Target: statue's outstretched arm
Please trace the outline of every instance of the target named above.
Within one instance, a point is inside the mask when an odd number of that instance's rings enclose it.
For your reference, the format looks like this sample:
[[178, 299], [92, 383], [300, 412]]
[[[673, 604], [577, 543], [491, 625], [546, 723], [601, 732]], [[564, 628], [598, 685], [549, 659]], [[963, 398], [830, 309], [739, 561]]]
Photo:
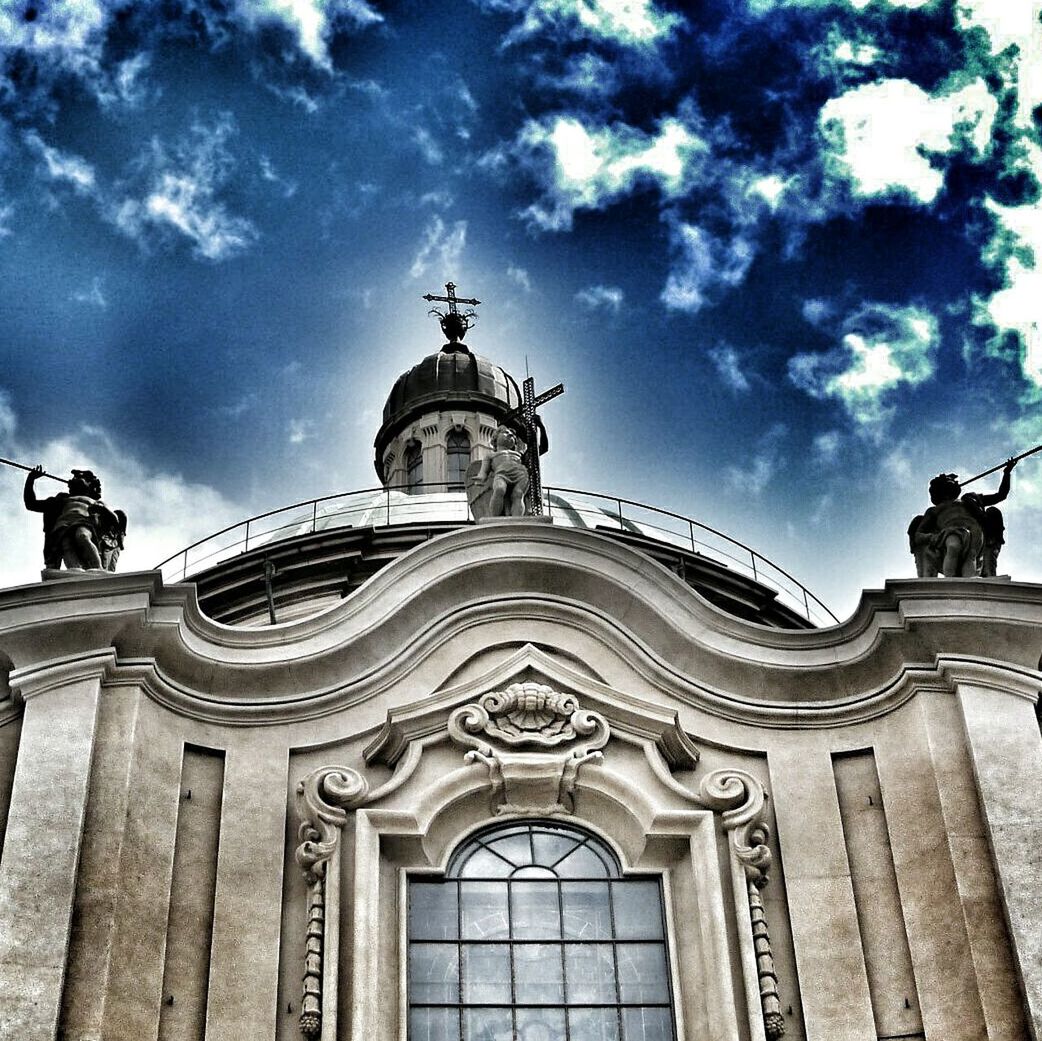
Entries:
[[37, 479], [43, 474], [44, 470], [42, 465], [37, 465], [28, 473], [26, 479], [23, 491], [23, 501], [26, 509], [35, 512], [44, 512], [45, 506], [36, 496], [34, 486]]
[[998, 489], [995, 493], [980, 495], [980, 503], [985, 507], [993, 505], [1003, 501], [1008, 497], [1011, 485], [1011, 472], [1016, 463], [1016, 458], [1010, 458], [1005, 464], [1000, 485]]

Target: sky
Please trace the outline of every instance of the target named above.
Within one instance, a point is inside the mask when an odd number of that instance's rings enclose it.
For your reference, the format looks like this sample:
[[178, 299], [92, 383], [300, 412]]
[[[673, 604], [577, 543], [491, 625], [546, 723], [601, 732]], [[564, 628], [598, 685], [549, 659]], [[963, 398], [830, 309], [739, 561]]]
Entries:
[[[80, 465], [101, 475], [105, 501], [128, 512], [130, 534], [120, 570], [146, 568], [223, 525], [300, 499], [377, 485], [371, 447], [392, 382], [444, 340], [421, 297], [451, 281], [483, 303], [467, 344], [518, 377], [567, 389], [543, 410], [552, 449], [543, 461], [543, 483], [610, 493], [682, 513], [730, 533], [793, 573], [843, 618], [865, 589], [916, 573], [904, 533], [938, 471], [971, 475], [1042, 442], [1042, 207], [1042, 28], [1037, 0], [304, 0], [0, 0], [0, 455], [63, 474]], [[1042, 452], [1015, 469], [1000, 573], [1042, 582]], [[0, 586], [37, 580], [41, 563], [40, 517], [21, 508], [22, 473], [0, 466]]]

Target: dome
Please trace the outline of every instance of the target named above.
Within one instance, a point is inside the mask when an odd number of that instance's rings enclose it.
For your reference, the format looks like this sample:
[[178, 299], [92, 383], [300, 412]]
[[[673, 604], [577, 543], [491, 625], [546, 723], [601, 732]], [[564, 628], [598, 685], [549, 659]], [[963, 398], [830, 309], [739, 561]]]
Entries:
[[377, 471], [382, 481], [381, 461], [387, 445], [408, 422], [427, 412], [453, 409], [480, 410], [498, 417], [521, 405], [522, 397], [516, 381], [501, 368], [482, 356], [474, 354], [459, 344], [450, 344], [438, 352], [425, 358], [412, 368], [399, 376], [392, 388], [383, 410], [383, 421], [375, 441]]

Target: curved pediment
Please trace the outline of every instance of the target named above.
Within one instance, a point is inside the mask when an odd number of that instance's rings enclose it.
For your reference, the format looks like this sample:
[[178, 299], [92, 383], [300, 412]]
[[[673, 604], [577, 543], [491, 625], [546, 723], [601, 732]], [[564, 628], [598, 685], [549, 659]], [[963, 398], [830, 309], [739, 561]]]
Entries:
[[159, 696], [190, 714], [270, 720], [329, 714], [404, 684], [422, 665], [436, 690], [467, 660], [489, 647], [544, 646], [566, 659], [606, 662], [604, 669], [639, 676], [643, 685], [719, 715], [778, 725], [805, 725], [818, 713], [832, 722], [870, 702], [885, 706], [913, 670], [935, 670], [939, 653], [997, 660], [1020, 669], [1035, 669], [1040, 651], [1034, 635], [1042, 618], [1042, 586], [979, 579], [891, 581], [885, 590], [866, 593], [851, 619], [825, 630], [782, 631], [733, 618], [712, 606], [670, 572], [629, 548], [589, 532], [520, 521], [515, 524], [469, 527], [433, 539], [393, 562], [343, 602], [313, 618], [257, 629], [224, 627], [200, 613], [192, 584], [164, 587], [156, 572], [119, 575], [103, 580], [74, 578], [0, 592], [0, 653], [11, 659], [13, 690], [40, 664], [112, 646], [121, 667], [139, 670]]

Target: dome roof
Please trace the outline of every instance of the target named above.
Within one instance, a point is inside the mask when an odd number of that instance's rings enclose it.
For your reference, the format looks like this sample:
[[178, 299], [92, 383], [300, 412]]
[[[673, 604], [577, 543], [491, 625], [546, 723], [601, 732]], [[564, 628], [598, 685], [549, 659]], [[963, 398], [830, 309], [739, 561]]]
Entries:
[[521, 405], [522, 397], [516, 381], [499, 366], [457, 344], [452, 344], [429, 356], [399, 376], [392, 388], [383, 410], [383, 422], [375, 440], [377, 473], [381, 473], [381, 461], [386, 446], [407, 423], [426, 412], [459, 408], [484, 411], [498, 417]]

